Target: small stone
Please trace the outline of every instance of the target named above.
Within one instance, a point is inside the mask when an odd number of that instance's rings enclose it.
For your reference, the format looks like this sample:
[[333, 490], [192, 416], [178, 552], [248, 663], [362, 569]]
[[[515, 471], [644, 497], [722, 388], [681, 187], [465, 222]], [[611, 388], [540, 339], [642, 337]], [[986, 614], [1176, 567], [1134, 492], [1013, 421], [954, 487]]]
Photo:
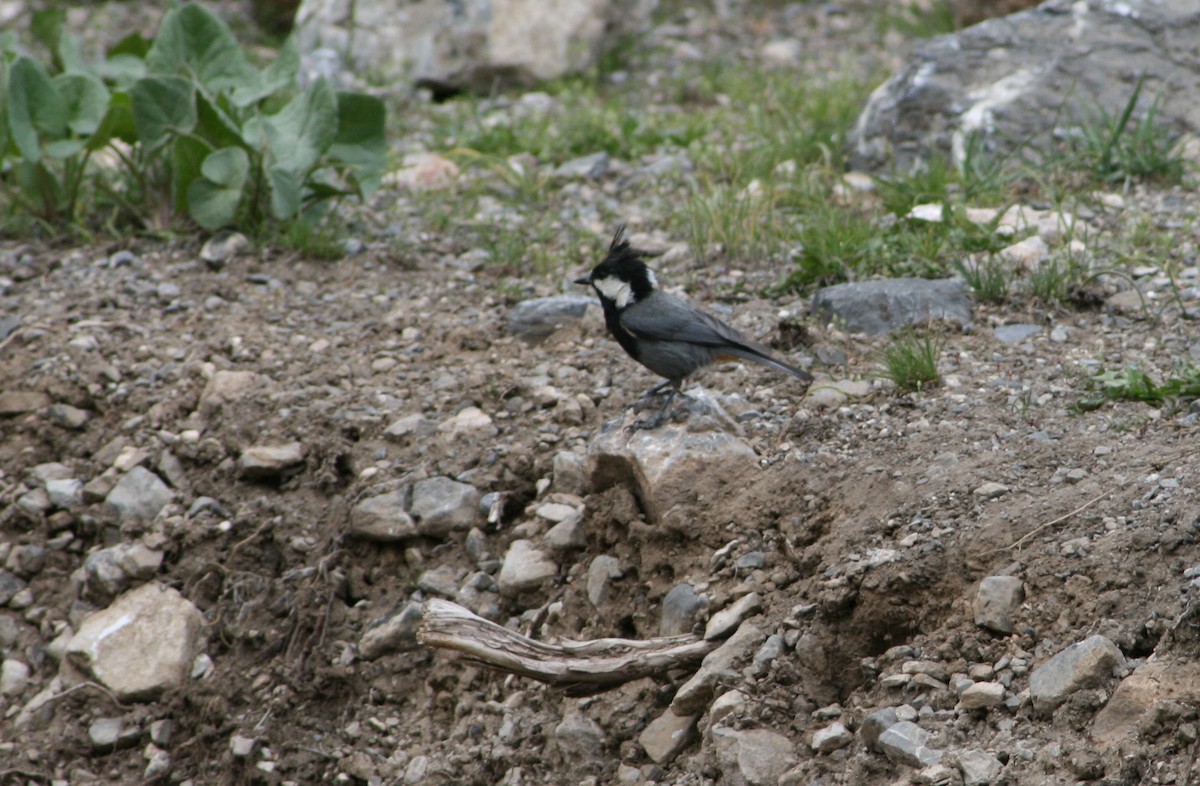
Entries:
[[208, 381], [200, 397], [198, 410], [204, 417], [210, 417], [220, 411], [222, 407], [248, 397], [261, 394], [270, 383], [270, 378], [258, 373], [249, 371], [217, 370]]
[[882, 752], [878, 745], [879, 738], [882, 733], [900, 720], [896, 710], [891, 707], [886, 707], [868, 714], [864, 719], [859, 729], [859, 734], [867, 748], [878, 752]]
[[999, 781], [1004, 766], [998, 759], [985, 751], [977, 749], [970, 749], [957, 754], [958, 764], [963, 776], [964, 786], [988, 786]]
[[517, 539], [511, 544], [504, 558], [497, 580], [498, 586], [501, 594], [509, 597], [518, 595], [522, 592], [538, 588], [547, 580], [557, 575], [558, 571], [557, 565], [530, 541], [525, 539]]
[[586, 584], [587, 596], [593, 607], [599, 608], [607, 601], [610, 581], [614, 579], [621, 578], [622, 572], [619, 561], [614, 557], [607, 555], [597, 555], [589, 565]]
[[44, 488], [35, 488], [17, 498], [17, 507], [34, 519], [39, 519], [50, 511], [52, 506], [48, 493]]
[[203, 244], [200, 253], [200, 257], [211, 269], [219, 270], [232, 258], [242, 253], [251, 247], [249, 241], [244, 234], [235, 231], [223, 230], [218, 232]]
[[734, 669], [734, 664], [757, 649], [767, 636], [749, 619], [741, 625], [727, 640], [705, 657], [699, 670], [677, 690], [670, 706], [677, 715], [687, 715], [701, 712], [711, 701], [717, 685], [721, 683], [727, 684], [743, 679], [743, 675]]
[[583, 765], [587, 770], [597, 766], [603, 756], [606, 743], [606, 738], [603, 730], [595, 721], [578, 711], [572, 711], [567, 713], [560, 723], [554, 728], [554, 737], [560, 751], [571, 765]]
[[679, 716], [669, 709], [648, 724], [638, 737], [638, 741], [651, 760], [657, 764], [663, 765], [672, 761], [693, 740], [698, 714]]
[[660, 630], [661, 635], [670, 636], [691, 633], [697, 622], [703, 619], [707, 611], [709, 602], [707, 597], [696, 593], [691, 584], [685, 582], [673, 586], [663, 598], [661, 611]]
[[53, 400], [44, 393], [33, 391], [27, 391], [7, 390], [0, 393], [0, 417], [18, 415], [39, 410], [50, 405]]
[[296, 470], [305, 460], [306, 450], [303, 444], [295, 441], [278, 445], [262, 445], [246, 448], [238, 458], [239, 473], [242, 477], [253, 479], [268, 479], [277, 478]]
[[397, 607], [387, 614], [371, 623], [361, 638], [359, 645], [359, 653], [365, 660], [373, 660], [383, 655], [415, 649], [418, 645], [416, 632], [422, 618], [421, 603], [410, 601]]
[[1050, 713], [1065, 701], [1075, 691], [1099, 684], [1112, 674], [1114, 667], [1125, 664], [1125, 659], [1121, 651], [1112, 641], [1101, 635], [1095, 635], [1071, 645], [1032, 671], [1029, 680], [1029, 694], [1035, 710], [1044, 714]]
[[109, 752], [133, 746], [140, 740], [141, 733], [139, 728], [133, 725], [127, 726], [122, 718], [98, 718], [88, 726], [88, 738], [93, 750], [97, 752]]
[[441, 537], [455, 531], [466, 531], [479, 520], [479, 506], [481, 494], [473, 485], [438, 476], [419, 481], [413, 485], [409, 513], [415, 521], [421, 534], [429, 536]]
[[980, 583], [974, 603], [974, 621], [976, 625], [1000, 633], [1007, 634], [1012, 632], [1014, 628], [1012, 616], [1019, 608], [1024, 598], [1023, 582], [1016, 576], [990, 576], [984, 578]]
[[50, 406], [47, 411], [47, 417], [58, 426], [71, 430], [78, 430], [84, 428], [91, 416], [89, 411], [81, 409], [65, 404], [58, 403]]
[[1019, 343], [1041, 332], [1041, 326], [1026, 324], [1002, 325], [994, 329], [993, 333], [998, 341], [1005, 344], [1010, 345]]
[[1003, 484], [996, 482], [987, 482], [974, 489], [973, 494], [980, 499], [985, 501], [995, 499], [1010, 492], [1010, 488]]
[[398, 441], [402, 441], [412, 438], [422, 438], [432, 435], [436, 430], [436, 424], [420, 413], [415, 413], [395, 420], [384, 432], [385, 436]]
[[137, 521], [151, 522], [162, 508], [174, 499], [174, 493], [156, 474], [140, 466], [136, 466], [123, 475], [106, 498], [105, 503], [108, 510], [121, 524]]
[[795, 63], [799, 60], [803, 52], [803, 44], [797, 38], [786, 38], [770, 41], [761, 48], [762, 55], [765, 60], [783, 65]]
[[466, 407], [447, 420], [438, 425], [437, 431], [453, 437], [468, 438], [474, 440], [495, 436], [498, 432], [491, 417], [476, 407]]
[[1000, 258], [1021, 270], [1033, 270], [1050, 254], [1047, 242], [1037, 235], [1033, 235], [1003, 249], [999, 253]]
[[751, 592], [723, 609], [713, 614], [707, 623], [704, 636], [705, 640], [713, 640], [722, 638], [726, 636], [740, 625], [745, 618], [762, 611], [762, 598], [757, 592]]
[[1005, 688], [1001, 683], [993, 682], [980, 682], [973, 684], [964, 690], [960, 698], [963, 707], [969, 710], [980, 709], [999, 706], [1004, 702]]
[[229, 745], [232, 756], [236, 758], [247, 758], [252, 755], [257, 746], [258, 742], [256, 738], [235, 734], [230, 739]]
[[443, 565], [423, 572], [419, 577], [417, 583], [418, 588], [428, 593], [452, 599], [458, 594], [458, 582], [462, 577], [462, 571], [450, 565]]
[[26, 582], [17, 576], [7, 570], [0, 569], [0, 606], [6, 605], [22, 590], [26, 587]]
[[849, 745], [853, 740], [853, 736], [842, 723], [837, 722], [814, 732], [811, 741], [811, 746], [814, 751], [821, 754], [827, 754]]
[[20, 661], [10, 657], [5, 659], [0, 667], [0, 695], [13, 696], [20, 694], [25, 688], [28, 683], [31, 671], [29, 666]]
[[878, 747], [891, 761], [916, 768], [924, 767], [939, 762], [944, 752], [925, 746], [931, 734], [911, 721], [899, 721], [883, 731], [878, 740]]
[[170, 754], [151, 743], [142, 754], [148, 763], [143, 773], [143, 779], [147, 782], [154, 782], [165, 776], [171, 769], [172, 764]]
[[544, 339], [566, 325], [578, 322], [583, 316], [588, 306], [593, 304], [593, 299], [584, 295], [561, 295], [551, 297], [537, 298], [524, 301], [518, 304], [509, 312], [507, 326], [509, 332], [530, 341], [538, 341]]
[[54, 507], [67, 510], [77, 508], [83, 504], [83, 482], [75, 478], [51, 480], [46, 485], [46, 490], [49, 501]]
[[396, 542], [415, 537], [419, 534], [417, 525], [407, 510], [408, 495], [402, 491], [395, 491], [366, 498], [352, 508], [350, 519], [350, 532], [358, 537], [379, 542]]
[[175, 721], [168, 719], [161, 719], [152, 722], [150, 725], [150, 737], [153, 743], [160, 746], [166, 747], [170, 745], [174, 736], [176, 725]]
[[579, 495], [585, 491], [585, 482], [586, 460], [584, 456], [570, 451], [561, 451], [555, 455], [553, 462], [553, 482], [554, 490], [563, 493]]
[[581, 513], [574, 512], [571, 516], [556, 524], [543, 535], [543, 541], [549, 548], [559, 551], [582, 548], [586, 545], [586, 534], [583, 526]]
[[712, 743], [717, 762], [724, 775], [722, 782], [732, 784], [750, 786], [777, 786], [783, 775], [797, 763], [797, 757], [792, 743], [788, 738], [776, 732], [765, 729], [737, 730], [722, 726], [712, 729]]

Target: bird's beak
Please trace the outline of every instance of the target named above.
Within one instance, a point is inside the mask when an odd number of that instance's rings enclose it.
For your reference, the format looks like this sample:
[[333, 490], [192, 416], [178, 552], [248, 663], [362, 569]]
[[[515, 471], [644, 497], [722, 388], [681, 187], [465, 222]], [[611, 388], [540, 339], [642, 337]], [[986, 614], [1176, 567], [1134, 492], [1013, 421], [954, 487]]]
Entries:
[[589, 275], [575, 279], [573, 283], [577, 285], [591, 285], [591, 276]]

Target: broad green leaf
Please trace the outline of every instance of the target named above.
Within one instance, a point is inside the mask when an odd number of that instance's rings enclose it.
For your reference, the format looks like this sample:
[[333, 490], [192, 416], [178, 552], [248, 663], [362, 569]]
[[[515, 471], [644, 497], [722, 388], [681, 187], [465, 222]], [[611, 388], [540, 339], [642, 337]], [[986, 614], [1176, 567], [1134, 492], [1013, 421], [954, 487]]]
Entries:
[[41, 157], [40, 141], [42, 137], [57, 139], [66, 136], [68, 112], [66, 102], [57, 90], [43, 66], [30, 58], [21, 56], [14, 61], [9, 71], [7, 102], [7, 118], [10, 132], [20, 154], [30, 162], [37, 162]]
[[141, 60], [145, 59], [153, 43], [137, 32], [127, 35], [107, 50], [108, 57], [112, 58], [121, 55], [129, 55]]
[[95, 132], [106, 114], [111, 94], [101, 81], [94, 77], [79, 73], [69, 73], [56, 76], [52, 81], [66, 103], [68, 113], [67, 126], [74, 134], [89, 135]]
[[266, 117], [263, 124], [269, 148], [277, 167], [302, 179], [334, 142], [337, 134], [337, 103], [333, 90], [325, 79], [321, 77], [304, 92], [296, 97], [277, 113]]
[[204, 141], [190, 135], [176, 137], [171, 144], [171, 183], [172, 205], [176, 214], [189, 214], [188, 194], [191, 183], [201, 176], [201, 168], [204, 160], [212, 150]]
[[47, 52], [53, 54], [57, 51], [66, 17], [66, 7], [51, 6], [34, 11], [30, 20], [30, 31], [35, 39], [45, 48]]
[[64, 35], [60, 37], [56, 52], [56, 61], [62, 73], [74, 73], [94, 75], [94, 70], [89, 64], [85, 62], [80, 52], [78, 43], [72, 36]]
[[201, 166], [201, 177], [195, 179], [190, 185], [187, 192], [189, 214], [204, 228], [214, 230], [231, 223], [235, 218], [249, 172], [249, 158], [245, 151], [237, 146], [215, 151], [206, 157]]
[[208, 90], [215, 93], [236, 88], [247, 83], [254, 78], [254, 70], [248, 63], [228, 27], [220, 18], [199, 5], [189, 4], [168, 12], [146, 57], [147, 67], [151, 73], [186, 76], [200, 83]]
[[182, 78], [167, 76], [149, 76], [135, 83], [130, 92], [134, 122], [139, 140], [149, 149], [153, 150], [166, 142], [172, 134], [189, 133], [197, 122], [193, 84]]
[[43, 217], [51, 217], [58, 211], [66, 199], [61, 182], [48, 168], [44, 162], [25, 161], [18, 161], [13, 171], [16, 181], [28, 200], [33, 204], [41, 206], [40, 213]]
[[274, 94], [294, 86], [300, 63], [299, 52], [293, 38], [289, 37], [281, 48], [275, 60], [267, 67], [242, 86], [234, 89], [231, 95], [232, 103], [238, 107], [246, 107]]
[[143, 59], [131, 54], [118, 53], [110, 56], [97, 65], [97, 72], [99, 76], [111, 82], [121, 88], [128, 88], [139, 79], [146, 75], [146, 66]]
[[372, 96], [354, 93], [337, 93], [338, 117], [338, 131], [334, 142], [328, 151], [329, 158], [347, 164], [352, 168], [354, 177], [362, 196], [370, 196], [378, 187], [386, 162], [386, 138], [385, 133], [386, 109], [382, 101]]
[[49, 142], [45, 146], [44, 152], [46, 157], [58, 159], [66, 159], [82, 151], [85, 147], [85, 141], [74, 139], [62, 139]]
[[198, 119], [194, 130], [215, 148], [220, 148], [234, 146], [248, 146], [235, 121], [216, 104], [211, 101], [203, 92], [198, 92], [196, 96]]
[[249, 158], [246, 152], [239, 147], [228, 147], [215, 151], [206, 157], [201, 168], [202, 175], [209, 180], [224, 187], [239, 190], [243, 187], [249, 172]]
[[116, 92], [111, 95], [107, 111], [99, 126], [88, 141], [87, 145], [90, 150], [95, 151], [107, 146], [116, 138], [132, 146], [137, 140], [137, 134], [132, 111], [131, 99], [128, 93]]
[[271, 213], [276, 219], [283, 220], [293, 217], [300, 209], [302, 193], [299, 178], [292, 172], [276, 166], [268, 167], [268, 183], [270, 194], [270, 205]]

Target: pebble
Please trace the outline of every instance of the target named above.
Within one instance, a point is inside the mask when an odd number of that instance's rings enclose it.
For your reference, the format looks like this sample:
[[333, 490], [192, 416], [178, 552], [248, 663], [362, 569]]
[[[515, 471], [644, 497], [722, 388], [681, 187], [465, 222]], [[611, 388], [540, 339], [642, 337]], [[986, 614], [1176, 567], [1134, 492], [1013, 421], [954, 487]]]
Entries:
[[719, 725], [711, 730], [712, 746], [718, 766], [725, 774], [725, 783], [744, 783], [748, 786], [777, 786], [784, 774], [798, 762], [793, 743], [782, 734], [766, 729], [737, 730]]
[[1022, 581], [1014, 576], [989, 576], [980, 581], [974, 603], [974, 620], [976, 625], [1000, 633], [1007, 634], [1012, 632], [1014, 628], [1012, 616], [1019, 608], [1024, 599], [1024, 586]]
[[762, 598], [756, 591], [743, 596], [725, 608], [714, 613], [710, 618], [706, 626], [704, 636], [705, 640], [713, 640], [723, 638], [735, 629], [748, 617], [758, 613], [762, 610]]
[[417, 583], [418, 588], [426, 592], [446, 598], [452, 599], [458, 594], [458, 584], [465, 574], [465, 570], [449, 565], [444, 565], [424, 571], [418, 578]]
[[683, 582], [672, 587], [663, 598], [660, 616], [660, 635], [671, 636], [691, 633], [697, 622], [703, 619], [707, 611], [709, 603], [707, 596], [696, 593], [691, 583]]
[[1004, 344], [1010, 345], [1019, 343], [1043, 331], [1041, 326], [1026, 324], [1016, 324], [997, 327], [992, 331], [997, 340]]
[[11, 657], [4, 659], [0, 669], [0, 695], [9, 696], [19, 695], [25, 688], [29, 681], [31, 671], [29, 666], [21, 661]]
[[496, 436], [499, 432], [491, 417], [478, 408], [471, 406], [463, 409], [437, 426], [437, 431], [448, 435], [452, 438], [462, 438], [476, 440]]
[[931, 735], [915, 723], [902, 720], [890, 726], [880, 734], [877, 743], [879, 748], [889, 760], [915, 768], [923, 767], [940, 762], [943, 751], [929, 748], [926, 744]]
[[305, 461], [306, 451], [304, 444], [294, 441], [285, 444], [252, 446], [243, 450], [238, 459], [238, 468], [240, 476], [250, 479], [275, 479], [298, 468]]
[[999, 781], [1004, 765], [993, 755], [985, 751], [977, 749], [968, 749], [957, 754], [957, 761], [963, 777], [963, 786], [988, 786]]
[[677, 690], [671, 704], [672, 710], [679, 715], [689, 715], [702, 711], [712, 699], [717, 685], [724, 681], [734, 681], [742, 679], [742, 675], [733, 670], [733, 664], [757, 649], [767, 637], [752, 621], [746, 621], [723, 643], [705, 657], [696, 673]]
[[398, 606], [382, 617], [373, 621], [364, 632], [359, 643], [359, 653], [365, 660], [373, 660], [386, 654], [411, 650], [418, 647], [416, 632], [422, 618], [421, 603], [414, 601], [408, 601]]
[[234, 231], [223, 230], [216, 233], [201, 246], [200, 257], [212, 270], [219, 270], [232, 258], [244, 252], [250, 248], [250, 242], [244, 234]]
[[98, 718], [88, 725], [88, 738], [93, 750], [97, 752], [110, 752], [120, 749], [131, 747], [139, 742], [141, 735], [140, 729], [135, 725], [127, 725], [122, 718]]
[[91, 418], [91, 412], [65, 404], [58, 403], [50, 406], [47, 410], [47, 417], [58, 426], [71, 430], [81, 430]]
[[384, 431], [384, 435], [394, 440], [403, 441], [411, 437], [419, 438], [428, 437], [436, 431], [436, 424], [420, 413], [415, 413], [400, 418], [391, 423]]
[[106, 497], [105, 506], [121, 525], [136, 521], [151, 522], [162, 508], [174, 499], [174, 493], [156, 474], [140, 466], [135, 466], [123, 475]]
[[1101, 683], [1110, 676], [1115, 667], [1124, 665], [1125, 659], [1120, 649], [1109, 639], [1101, 635], [1094, 635], [1066, 648], [1032, 671], [1029, 680], [1029, 694], [1035, 711], [1044, 714], [1050, 713], [1065, 701], [1075, 691]]
[[609, 593], [610, 582], [614, 579], [620, 578], [623, 574], [618, 559], [609, 555], [598, 555], [589, 563], [586, 582], [586, 590], [589, 601], [593, 607], [599, 608], [607, 602]]
[[694, 737], [698, 715], [677, 715], [669, 708], [648, 724], [638, 737], [638, 742], [651, 760], [658, 765], [667, 764], [688, 746]]
[[814, 751], [821, 754], [827, 754], [849, 745], [853, 740], [853, 736], [842, 723], [836, 722], [814, 732], [811, 741], [811, 746]]
[[585, 769], [592, 769], [599, 765], [602, 759], [606, 745], [606, 736], [604, 730], [593, 720], [576, 709], [567, 713], [554, 729], [554, 738], [561, 754], [569, 760], [573, 766], [581, 766]]
[[369, 497], [356, 504], [351, 510], [350, 523], [350, 532], [358, 537], [377, 542], [397, 542], [412, 538], [419, 534], [417, 524], [407, 510], [409, 495], [404, 491], [395, 491]]
[[1002, 684], [995, 682], [981, 682], [973, 684], [965, 689], [960, 696], [960, 700], [963, 707], [969, 710], [980, 709], [999, 706], [1004, 702], [1005, 689]]
[[7, 390], [0, 392], [0, 416], [12, 416], [36, 411], [49, 406], [53, 400], [47, 395], [36, 391]]
[[583, 526], [582, 515], [576, 511], [571, 516], [554, 525], [543, 537], [543, 541], [549, 548], [560, 551], [582, 548], [587, 544], [586, 533]]
[[1010, 488], [1002, 483], [994, 482], [986, 482], [974, 489], [973, 495], [984, 501], [995, 499], [1010, 492]]
[[505, 596], [512, 597], [526, 591], [538, 588], [547, 580], [558, 574], [558, 567], [555, 562], [533, 544], [531, 540], [520, 539], [513, 541], [505, 555], [497, 580], [500, 593]]

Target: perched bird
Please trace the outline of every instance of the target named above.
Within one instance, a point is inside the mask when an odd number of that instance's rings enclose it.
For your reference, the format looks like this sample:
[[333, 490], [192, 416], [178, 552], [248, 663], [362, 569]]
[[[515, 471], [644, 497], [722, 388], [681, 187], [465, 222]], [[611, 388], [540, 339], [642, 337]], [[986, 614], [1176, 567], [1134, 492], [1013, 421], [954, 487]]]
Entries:
[[717, 318], [694, 307], [683, 299], [659, 289], [655, 273], [644, 264], [644, 254], [630, 246], [621, 227], [615, 235], [605, 258], [590, 274], [576, 280], [575, 284], [590, 285], [599, 296], [608, 330], [631, 357], [667, 381], [648, 392], [647, 396], [660, 394], [669, 388], [667, 398], [658, 414], [650, 421], [638, 421], [633, 428], [656, 429], [666, 418], [670, 406], [686, 377], [708, 364], [740, 359], [753, 361], [787, 373], [807, 384], [812, 382], [811, 374], [773, 357], [765, 346], [744, 336]]

